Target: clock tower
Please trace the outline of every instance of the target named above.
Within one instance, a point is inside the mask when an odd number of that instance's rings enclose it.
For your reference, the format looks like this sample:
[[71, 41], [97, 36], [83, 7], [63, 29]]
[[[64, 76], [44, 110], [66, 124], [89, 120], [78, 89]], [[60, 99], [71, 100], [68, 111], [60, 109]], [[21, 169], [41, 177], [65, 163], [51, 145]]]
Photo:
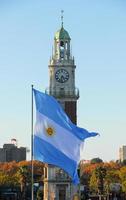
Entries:
[[72, 122], [76, 124], [77, 122], [77, 117], [76, 113], [77, 109], [77, 100], [79, 97], [79, 91], [75, 86], [75, 68], [76, 68], [75, 64], [74, 57], [72, 57], [71, 48], [70, 43], [71, 39], [68, 33], [64, 28], [63, 25], [63, 21], [61, 27], [55, 34], [54, 39], [54, 48], [52, 56], [49, 63], [49, 87], [46, 91], [48, 94], [53, 96], [57, 99], [64, 109], [70, 118]]
[[[62, 21], [61, 28], [55, 33], [54, 40], [54, 46], [53, 50], [52, 55], [49, 62], [49, 86], [46, 90], [46, 93], [50, 95], [55, 97], [61, 105], [73, 123], [77, 124], [77, 100], [79, 97], [79, 91], [75, 86], [75, 71], [76, 67], [74, 59], [71, 52], [71, 39], [68, 32], [64, 29], [63, 22], [63, 17], [61, 17]], [[44, 200], [69, 200], [73, 199], [73, 195], [77, 192], [77, 187], [74, 187], [72, 183], [71, 179], [63, 170], [51, 165], [46, 165], [44, 171]]]

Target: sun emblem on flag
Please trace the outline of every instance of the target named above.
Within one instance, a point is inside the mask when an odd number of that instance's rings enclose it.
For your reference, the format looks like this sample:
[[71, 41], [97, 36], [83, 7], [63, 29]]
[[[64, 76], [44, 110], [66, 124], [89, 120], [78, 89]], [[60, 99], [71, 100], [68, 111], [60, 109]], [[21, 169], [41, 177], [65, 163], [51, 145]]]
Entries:
[[50, 126], [46, 128], [46, 132], [48, 136], [53, 136], [55, 132], [55, 131], [53, 127]]

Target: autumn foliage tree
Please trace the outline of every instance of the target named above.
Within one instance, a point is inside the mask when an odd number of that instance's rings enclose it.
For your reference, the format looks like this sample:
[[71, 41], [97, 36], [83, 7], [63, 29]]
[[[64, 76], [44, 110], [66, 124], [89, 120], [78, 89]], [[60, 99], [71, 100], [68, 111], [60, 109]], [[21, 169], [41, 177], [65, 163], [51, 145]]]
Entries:
[[[21, 183], [22, 185], [25, 184], [21, 187], [25, 187], [26, 183], [30, 184], [31, 180], [31, 161], [22, 161], [18, 163], [16, 163], [15, 161], [13, 162], [0, 163], [0, 186], [9, 187], [11, 188], [16, 187], [20, 187]], [[40, 162], [36, 161], [34, 161], [34, 167], [35, 181], [37, 182], [42, 181], [43, 174], [43, 170], [44, 164]]]
[[[85, 183], [87, 184], [87, 187], [89, 187], [90, 192], [97, 193], [100, 188], [99, 187], [100, 185], [102, 191], [103, 190], [104, 187], [104, 191], [106, 193], [110, 192], [110, 185], [116, 183], [117, 183], [121, 184], [122, 188], [122, 191], [126, 193], [126, 166], [122, 165], [119, 163], [112, 161], [109, 162], [105, 162], [95, 163], [97, 162], [87, 164], [83, 164], [81, 167], [82, 173], [81, 171], [82, 177], [82, 181], [83, 179], [83, 177], [87, 177], [87, 179]], [[84, 180], [83, 183], [84, 185]], [[103, 169], [105, 170], [102, 170]], [[103, 178], [100, 178], [101, 177]]]
[[119, 176], [121, 180], [120, 183], [121, 181], [122, 187], [122, 191], [126, 193], [126, 166], [125, 166], [121, 168], [119, 172]]

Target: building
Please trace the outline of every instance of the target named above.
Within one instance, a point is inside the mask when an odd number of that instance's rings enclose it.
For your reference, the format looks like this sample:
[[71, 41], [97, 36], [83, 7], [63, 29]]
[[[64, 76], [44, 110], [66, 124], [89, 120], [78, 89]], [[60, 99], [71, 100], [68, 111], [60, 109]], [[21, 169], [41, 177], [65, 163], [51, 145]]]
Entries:
[[80, 163], [80, 165], [89, 164], [91, 163], [91, 160], [81, 160]]
[[[46, 89], [46, 93], [55, 97], [59, 102], [63, 108], [70, 118], [72, 122], [76, 124], [77, 122], [77, 100], [79, 97], [79, 91], [75, 86], [75, 71], [76, 67], [74, 59], [71, 52], [70, 43], [71, 39], [68, 32], [64, 29], [63, 21], [63, 17], [62, 16], [62, 21], [61, 28], [55, 33], [54, 40], [54, 48], [52, 56], [49, 63], [49, 88]], [[62, 200], [68, 200], [73, 199], [73, 197], [77, 192], [78, 188], [73, 185], [70, 177], [61, 169], [52, 165], [46, 165], [44, 171], [44, 200], [55, 200], [53, 199]]]
[[18, 162], [21, 161], [26, 160], [26, 149], [27, 148], [23, 147], [18, 148], [16, 145], [16, 143], [10, 143], [8, 144], [4, 144], [2, 149], [1, 147], [0, 149], [0, 162], [9, 162], [14, 161]]
[[126, 146], [123, 146], [119, 148], [119, 159], [122, 163], [125, 159], [126, 161]]

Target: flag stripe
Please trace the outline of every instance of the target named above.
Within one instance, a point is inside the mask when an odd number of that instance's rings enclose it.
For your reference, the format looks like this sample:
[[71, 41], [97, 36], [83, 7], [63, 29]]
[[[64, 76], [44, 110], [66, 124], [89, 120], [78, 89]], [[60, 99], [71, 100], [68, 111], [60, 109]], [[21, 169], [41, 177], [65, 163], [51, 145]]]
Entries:
[[79, 183], [79, 180], [76, 173], [77, 169], [77, 163], [69, 158], [61, 152], [59, 151], [52, 145], [42, 139], [41, 139], [35, 135], [34, 136], [34, 146], [38, 148], [35, 148], [34, 151], [34, 159], [37, 160], [48, 163], [48, 164], [52, 164], [57, 166], [63, 169], [67, 172], [68, 172], [71, 177], [72, 177], [76, 184]]
[[56, 100], [56, 99], [51, 96], [48, 95], [38, 91], [34, 89], [35, 98], [36, 102], [36, 110], [43, 114], [54, 121], [65, 129], [69, 131], [81, 140], [85, 139], [85, 133], [87, 137], [90, 137], [90, 135], [88, 131], [80, 128], [74, 125], [68, 117], [60, 105]]
[[[42, 114], [37, 111], [36, 113], [37, 121], [36, 119], [35, 131], [36, 135], [49, 143], [55, 147], [60, 151], [66, 155], [71, 159], [76, 161], [78, 163], [80, 160], [80, 146], [83, 141], [79, 140], [77, 137], [67, 130], [66, 130], [62, 127], [56, 123], [52, 120]], [[48, 127], [50, 127], [54, 129], [54, 135], [50, 136], [47, 134], [46, 129], [48, 129]]]

